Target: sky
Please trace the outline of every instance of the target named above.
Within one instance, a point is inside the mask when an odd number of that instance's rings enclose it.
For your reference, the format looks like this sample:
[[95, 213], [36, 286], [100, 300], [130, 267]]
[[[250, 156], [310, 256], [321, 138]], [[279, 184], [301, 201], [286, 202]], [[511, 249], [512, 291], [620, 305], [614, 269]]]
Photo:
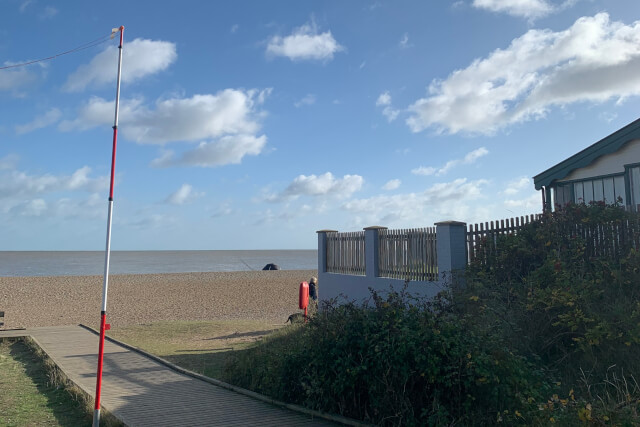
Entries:
[[83, 46], [87, 48], [30, 65], [0, 69], [0, 250], [103, 250], [105, 243], [119, 39], [108, 39], [113, 27], [125, 26], [112, 236], [112, 250], [316, 249], [318, 230], [356, 231], [375, 225], [397, 228], [429, 227], [439, 221], [482, 222], [541, 212], [542, 202], [531, 178], [640, 117], [640, 2], [634, 0], [433, 0], [168, 2], [0, 0], [0, 68], [46, 58]]

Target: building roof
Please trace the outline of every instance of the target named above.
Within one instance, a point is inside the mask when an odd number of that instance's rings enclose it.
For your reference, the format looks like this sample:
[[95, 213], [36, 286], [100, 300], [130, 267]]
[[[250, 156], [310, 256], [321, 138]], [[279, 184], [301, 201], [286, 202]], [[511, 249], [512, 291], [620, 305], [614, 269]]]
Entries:
[[538, 190], [549, 185], [554, 181], [565, 177], [574, 170], [580, 168], [588, 166], [601, 156], [615, 152], [628, 142], [635, 139], [640, 139], [640, 119], [638, 119], [561, 162], [539, 174], [533, 177], [536, 190]]

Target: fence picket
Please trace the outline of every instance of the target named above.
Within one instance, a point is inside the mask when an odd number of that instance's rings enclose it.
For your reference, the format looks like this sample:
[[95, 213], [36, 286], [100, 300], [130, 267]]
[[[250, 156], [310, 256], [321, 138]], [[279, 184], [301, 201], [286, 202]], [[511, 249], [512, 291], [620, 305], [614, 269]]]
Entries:
[[361, 275], [365, 275], [365, 266], [364, 247], [365, 243], [364, 236], [364, 232], [351, 232], [341, 233], [333, 232], [327, 234], [327, 272], [335, 273]]

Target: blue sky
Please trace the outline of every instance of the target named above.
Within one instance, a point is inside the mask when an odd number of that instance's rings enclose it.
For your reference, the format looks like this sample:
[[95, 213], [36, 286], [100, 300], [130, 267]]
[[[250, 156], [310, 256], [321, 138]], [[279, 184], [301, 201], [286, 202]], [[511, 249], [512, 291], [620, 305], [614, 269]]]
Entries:
[[[315, 249], [317, 229], [353, 231], [376, 224], [395, 228], [431, 226], [441, 220], [479, 222], [539, 212], [542, 201], [530, 178], [634, 120], [640, 110], [640, 3], [636, 0], [555, 0], [368, 1], [110, 2], [3, 0], [0, 4], [0, 67], [55, 55], [109, 34], [113, 27], [125, 26], [112, 248], [116, 250], [179, 249]], [[117, 39], [49, 61], [0, 71], [0, 250], [101, 250], [104, 246], [117, 61]]]

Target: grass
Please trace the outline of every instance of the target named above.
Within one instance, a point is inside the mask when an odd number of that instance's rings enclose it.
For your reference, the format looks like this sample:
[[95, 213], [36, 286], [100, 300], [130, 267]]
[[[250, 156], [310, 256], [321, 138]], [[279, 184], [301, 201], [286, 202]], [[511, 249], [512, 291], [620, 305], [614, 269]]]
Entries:
[[224, 320], [220, 321], [170, 321], [139, 325], [114, 327], [108, 332], [109, 336], [163, 358], [179, 366], [210, 377], [220, 379], [225, 364], [236, 352], [245, 350], [282, 326], [262, 321], [248, 320]]
[[71, 396], [51, 375], [51, 371], [44, 365], [43, 360], [29, 345], [21, 341], [2, 341], [0, 345], [0, 425], [7, 426], [74, 426], [91, 425], [92, 416], [85, 411], [84, 402]]

